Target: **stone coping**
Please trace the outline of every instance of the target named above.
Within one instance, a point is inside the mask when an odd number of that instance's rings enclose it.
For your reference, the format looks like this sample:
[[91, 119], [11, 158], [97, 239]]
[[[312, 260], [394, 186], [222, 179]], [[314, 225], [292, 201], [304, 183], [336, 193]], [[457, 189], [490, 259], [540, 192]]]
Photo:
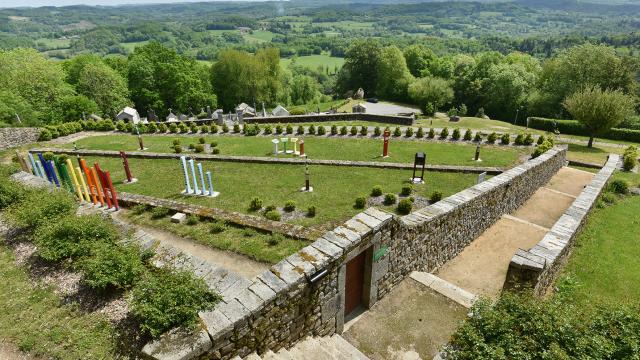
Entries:
[[535, 292], [540, 295], [544, 293], [553, 281], [563, 265], [563, 259], [567, 256], [590, 212], [618, 165], [621, 157], [616, 154], [610, 154], [605, 165], [584, 189], [571, 205], [557, 221], [540, 242], [529, 250], [519, 249], [513, 257], [509, 266], [509, 273], [505, 287], [514, 287], [523, 282], [533, 282]]
[[[311, 165], [338, 166], [409, 170], [413, 169], [413, 163], [395, 163], [341, 160], [310, 159], [306, 160], [297, 158], [280, 158], [262, 157], [242, 156], [214, 155], [198, 153], [183, 153], [179, 154], [171, 153], [156, 153], [135, 151], [133, 152], [126, 152], [127, 158], [154, 159], [179, 159], [182, 155], [198, 161], [245, 162], [243, 163], [276, 164], [303, 165], [307, 163]], [[496, 175], [502, 173], [504, 169], [497, 167], [480, 167], [448, 165], [426, 165], [425, 169], [429, 171], [444, 172], [477, 173], [481, 173], [485, 172], [490, 175]], [[119, 151], [97, 150], [73, 150], [54, 148], [36, 148], [28, 151], [32, 153], [45, 152], [51, 152], [57, 154], [88, 156], [115, 157], [120, 157]]]
[[207, 207], [199, 205], [190, 204], [178, 201], [159, 198], [143, 195], [122, 192], [118, 194], [120, 204], [128, 206], [133, 206], [138, 204], [142, 204], [154, 207], [163, 207], [178, 212], [195, 215], [208, 218], [224, 220], [239, 225], [273, 233], [279, 233], [296, 239], [311, 240], [315, 238], [313, 230], [305, 227], [270, 220], [261, 217], [249, 215], [227, 210]]

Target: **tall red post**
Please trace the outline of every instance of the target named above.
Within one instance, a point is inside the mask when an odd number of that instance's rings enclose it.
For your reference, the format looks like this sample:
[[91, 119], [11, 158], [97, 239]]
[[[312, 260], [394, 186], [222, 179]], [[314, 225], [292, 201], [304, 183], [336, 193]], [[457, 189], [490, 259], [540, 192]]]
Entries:
[[383, 153], [383, 157], [388, 157], [388, 148], [390, 135], [390, 131], [389, 130], [385, 130], [384, 133], [384, 140]]
[[115, 190], [111, 179], [110, 174], [107, 170], [105, 173], [104, 171], [104, 176], [109, 188], [110, 194], [111, 192], [112, 203], [114, 206], [116, 211], [120, 210], [119, 209], [119, 206], [117, 196], [117, 194]]
[[106, 180], [104, 176], [104, 172], [100, 169], [98, 162], [94, 163], [94, 167], [97, 173], [97, 177], [99, 178], [99, 184], [101, 185], [102, 193], [104, 196], [105, 200], [107, 204], [107, 208], [109, 209], [113, 206], [112, 205], [110, 197], [108, 193], [108, 188]]
[[124, 151], [120, 151], [120, 155], [122, 159], [125, 172], [127, 178], [127, 182], [131, 183], [132, 181], [132, 177], [129, 166], [128, 161], [126, 155]]
[[304, 157], [306, 156], [304, 150], [304, 140], [300, 140], [299, 145], [300, 145], [300, 149], [299, 154], [300, 152], [300, 157]]

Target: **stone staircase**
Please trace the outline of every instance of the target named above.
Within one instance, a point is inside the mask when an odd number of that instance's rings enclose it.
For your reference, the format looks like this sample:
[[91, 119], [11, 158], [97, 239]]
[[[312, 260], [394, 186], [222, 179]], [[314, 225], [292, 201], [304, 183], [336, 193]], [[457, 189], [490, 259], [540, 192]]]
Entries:
[[[334, 335], [325, 337], [308, 337], [298, 343], [292, 348], [287, 350], [283, 348], [276, 353], [268, 351], [260, 356], [254, 353], [252, 353], [243, 360], [366, 360], [370, 359], [339, 335], [335, 334]], [[234, 360], [241, 360], [237, 356]]]

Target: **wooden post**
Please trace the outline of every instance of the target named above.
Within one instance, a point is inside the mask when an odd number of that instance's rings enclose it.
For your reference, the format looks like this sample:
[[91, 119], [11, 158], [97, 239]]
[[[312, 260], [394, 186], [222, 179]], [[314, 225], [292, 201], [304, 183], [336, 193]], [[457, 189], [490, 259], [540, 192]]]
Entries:
[[388, 157], [388, 148], [390, 135], [390, 131], [389, 130], [385, 130], [384, 133], [384, 138], [383, 153], [383, 157]]
[[132, 177], [129, 166], [128, 161], [126, 155], [124, 151], [121, 151], [119, 152], [122, 159], [125, 172], [127, 178], [127, 182], [131, 183], [133, 178]]

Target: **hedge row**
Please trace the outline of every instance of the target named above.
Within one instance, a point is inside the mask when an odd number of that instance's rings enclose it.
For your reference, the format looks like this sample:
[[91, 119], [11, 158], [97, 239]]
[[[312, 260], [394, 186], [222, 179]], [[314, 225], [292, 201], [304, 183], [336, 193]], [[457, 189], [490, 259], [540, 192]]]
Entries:
[[189, 272], [170, 268], [157, 268], [149, 261], [153, 253], [143, 252], [134, 244], [121, 242], [119, 230], [110, 222], [97, 215], [76, 216], [77, 203], [70, 193], [63, 191], [54, 191], [46, 196], [42, 196], [42, 190], [30, 189], [9, 180], [10, 169], [0, 165], [0, 210], [4, 210], [6, 217], [14, 226], [24, 228], [29, 237], [37, 246], [36, 255], [45, 262], [66, 264], [83, 273], [82, 282], [99, 293], [123, 290], [131, 292], [130, 301], [131, 313], [138, 321], [141, 331], [155, 337], [176, 326], [195, 326], [198, 320], [197, 311], [211, 308], [220, 300], [219, 295], [212, 293], [204, 282]]
[[115, 126], [111, 120], [91, 120], [87, 121], [83, 121], [69, 122], [56, 125], [49, 125], [42, 128], [39, 137], [38, 141], [47, 141], [62, 136], [73, 134], [82, 131], [110, 131], [115, 130]]
[[[554, 132], [556, 130], [563, 134], [585, 136], [589, 136], [589, 134], [585, 127], [578, 121], [574, 120], [561, 120], [536, 117], [528, 117], [529, 127], [536, 129], [550, 132]], [[614, 140], [628, 141], [633, 142], [640, 142], [640, 130], [614, 128], [600, 136], [603, 138]]]

